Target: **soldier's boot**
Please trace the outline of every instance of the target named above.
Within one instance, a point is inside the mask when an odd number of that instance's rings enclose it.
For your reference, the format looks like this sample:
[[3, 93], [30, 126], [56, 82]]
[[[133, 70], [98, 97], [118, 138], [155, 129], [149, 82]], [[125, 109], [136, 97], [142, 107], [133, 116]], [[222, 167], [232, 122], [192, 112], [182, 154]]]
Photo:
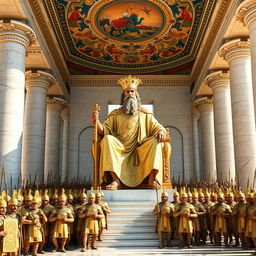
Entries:
[[192, 248], [192, 234], [191, 233], [187, 233], [187, 242], [188, 248]]
[[210, 230], [209, 233], [210, 243], [213, 244], [214, 244], [214, 234], [213, 230]]
[[87, 249], [87, 243], [88, 237], [86, 233], [83, 238], [83, 249], [82, 247], [81, 252], [85, 252]]
[[185, 244], [183, 233], [178, 232], [178, 236], [180, 243], [179, 247], [182, 248], [186, 245]]
[[170, 248], [171, 246], [171, 244], [172, 234], [173, 233], [169, 232], [167, 234], [167, 244]]
[[61, 239], [61, 247], [60, 251], [64, 253], [66, 253], [67, 252], [65, 248], [66, 242], [67, 244], [67, 239]]
[[207, 230], [203, 230], [202, 232], [201, 230], [202, 244], [203, 245], [207, 244], [206, 243], [207, 235], [207, 233], [208, 235]]
[[163, 247], [163, 233], [161, 232], [159, 232], [159, 248], [162, 249]]
[[214, 239], [216, 247], [217, 246], [221, 246], [221, 233], [220, 232], [216, 232], [214, 235]]
[[194, 238], [195, 236], [195, 245], [199, 246], [200, 244], [200, 232], [196, 231], [195, 234]]
[[33, 245], [32, 256], [37, 256], [38, 249], [39, 245], [39, 243], [36, 243]]
[[224, 239], [225, 248], [226, 247], [230, 247], [229, 242], [228, 244], [228, 239], [229, 237], [227, 233], [223, 233]]
[[97, 250], [96, 244], [96, 240], [97, 236], [96, 235], [92, 235], [91, 248], [92, 249]]
[[239, 240], [239, 236], [236, 232], [235, 237], [235, 243], [234, 247], [238, 247], [240, 245]]
[[53, 237], [52, 242], [54, 246], [54, 249], [53, 247], [52, 252], [56, 252], [58, 249], [58, 242], [56, 238], [54, 238]]
[[102, 228], [99, 230], [98, 241], [102, 241], [103, 229]]

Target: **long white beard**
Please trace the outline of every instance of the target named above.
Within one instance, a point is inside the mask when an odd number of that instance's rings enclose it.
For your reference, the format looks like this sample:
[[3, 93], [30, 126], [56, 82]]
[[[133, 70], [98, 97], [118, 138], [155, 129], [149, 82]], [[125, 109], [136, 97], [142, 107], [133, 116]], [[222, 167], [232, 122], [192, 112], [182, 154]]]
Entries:
[[131, 96], [126, 96], [128, 97], [125, 97], [123, 102], [124, 102], [122, 106], [122, 108], [125, 114], [132, 115], [136, 114], [138, 110], [139, 106], [138, 105], [138, 100], [135, 98]]

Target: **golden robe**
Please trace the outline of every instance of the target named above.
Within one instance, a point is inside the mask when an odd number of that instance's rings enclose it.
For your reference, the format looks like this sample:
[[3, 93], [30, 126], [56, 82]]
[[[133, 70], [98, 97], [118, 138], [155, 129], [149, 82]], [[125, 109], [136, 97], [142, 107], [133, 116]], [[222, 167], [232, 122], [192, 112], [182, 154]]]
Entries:
[[101, 142], [100, 173], [100, 182], [107, 181], [105, 173], [108, 171], [114, 171], [124, 185], [131, 187], [135, 187], [141, 184], [146, 177], [150, 174], [153, 169], [158, 170], [156, 178], [160, 185], [162, 182], [163, 163], [162, 148], [163, 143], [159, 143], [156, 137], [153, 137], [161, 130], [165, 132], [164, 127], [156, 120], [153, 114], [142, 108], [134, 115], [127, 115], [119, 108], [110, 113], [103, 124], [104, 130], [104, 136]]

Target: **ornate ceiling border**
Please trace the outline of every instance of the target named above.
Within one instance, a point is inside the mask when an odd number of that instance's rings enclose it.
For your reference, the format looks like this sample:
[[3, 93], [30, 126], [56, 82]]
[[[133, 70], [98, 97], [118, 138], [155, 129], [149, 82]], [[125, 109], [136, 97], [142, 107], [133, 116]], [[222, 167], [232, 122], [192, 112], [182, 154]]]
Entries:
[[[143, 85], [141, 86], [157, 87], [164, 86], [162, 87], [184, 86], [191, 86], [191, 76], [189, 75], [184, 75], [180, 76], [174, 75], [140, 75], [139, 77], [142, 81]], [[71, 87], [75, 87], [79, 86], [86, 87], [109, 87], [116, 86], [117, 80], [124, 76], [120, 75], [107, 75], [109, 76], [99, 75], [96, 76], [92, 75], [88, 75], [84, 76], [80, 75], [71, 75], [70, 78], [69, 83]]]

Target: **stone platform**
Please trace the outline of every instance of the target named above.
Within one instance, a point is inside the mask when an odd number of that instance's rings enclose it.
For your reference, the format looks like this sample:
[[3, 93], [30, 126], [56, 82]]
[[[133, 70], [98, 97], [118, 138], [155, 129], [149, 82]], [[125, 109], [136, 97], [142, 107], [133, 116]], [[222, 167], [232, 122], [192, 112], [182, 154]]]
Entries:
[[[147, 201], [155, 202], [157, 201], [156, 196], [156, 190], [150, 189], [126, 189], [124, 190], [103, 190], [105, 197], [105, 201], [108, 202], [127, 202], [132, 201], [130, 202], [143, 201]], [[169, 189], [165, 191], [167, 191], [169, 195], [169, 199], [171, 202], [173, 198], [173, 194], [174, 190], [173, 189]], [[158, 198], [160, 201], [162, 190], [158, 190]]]

